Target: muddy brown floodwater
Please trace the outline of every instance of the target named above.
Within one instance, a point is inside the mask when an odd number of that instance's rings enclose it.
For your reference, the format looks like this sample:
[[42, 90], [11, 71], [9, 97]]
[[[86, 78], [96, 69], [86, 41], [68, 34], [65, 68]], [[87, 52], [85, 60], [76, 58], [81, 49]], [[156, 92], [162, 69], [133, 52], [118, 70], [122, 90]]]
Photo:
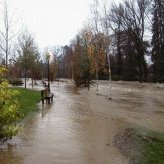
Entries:
[[119, 149], [114, 145], [114, 136], [116, 136], [120, 130], [124, 129], [130, 125], [140, 125], [158, 131], [164, 131], [164, 101], [163, 103], [164, 91], [163, 86], [152, 84], [145, 84], [121, 82], [116, 82], [112, 84], [112, 100], [108, 100], [108, 82], [102, 81], [99, 88], [100, 90], [100, 95], [96, 96], [96, 87], [92, 86], [90, 90], [84, 89], [77, 89], [72, 85], [68, 83], [60, 83], [60, 85], [54, 84], [51, 85], [51, 90], [55, 95], [54, 102], [50, 105], [39, 105], [41, 109], [39, 112], [31, 114], [24, 120], [23, 124], [24, 126], [20, 134], [15, 137], [11, 140], [9, 145], [5, 144], [0, 146], [0, 164], [46, 164], [125, 164], [129, 163], [128, 158], [122, 155]]

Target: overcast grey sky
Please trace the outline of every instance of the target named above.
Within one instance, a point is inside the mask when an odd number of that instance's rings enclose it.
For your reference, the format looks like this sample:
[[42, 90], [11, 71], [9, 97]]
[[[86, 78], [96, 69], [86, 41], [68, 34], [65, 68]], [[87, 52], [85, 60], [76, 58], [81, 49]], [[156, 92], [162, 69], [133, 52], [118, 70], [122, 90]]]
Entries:
[[90, 13], [90, 5], [92, 1], [93, 0], [15, 0], [16, 2], [16, 6], [17, 10], [20, 14], [19, 15], [21, 16], [21, 20], [30, 32], [34, 33], [36, 40], [41, 48], [42, 48], [49, 45], [63, 45], [68, 44], [71, 39], [75, 36], [77, 32], [83, 25]]
[[[24, 26], [26, 26], [28, 30], [34, 34], [37, 42], [38, 43], [40, 48], [43, 48], [47, 46], [62, 45], [69, 44], [69, 41], [74, 38], [78, 31], [79, 30], [83, 27], [85, 21], [87, 21], [90, 14], [90, 9], [91, 5], [93, 2], [93, 0], [14, 0], [15, 5], [17, 9], [17, 13], [19, 13], [19, 17], [21, 18], [21, 22], [23, 22]], [[108, 2], [110, 1], [112, 0], [108, 0]]]

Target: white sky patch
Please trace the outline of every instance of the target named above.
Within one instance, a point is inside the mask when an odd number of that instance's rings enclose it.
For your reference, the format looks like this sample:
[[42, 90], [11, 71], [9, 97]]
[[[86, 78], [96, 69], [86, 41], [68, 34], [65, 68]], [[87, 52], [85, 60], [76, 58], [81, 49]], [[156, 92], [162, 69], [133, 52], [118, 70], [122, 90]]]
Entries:
[[30, 32], [34, 33], [35, 36], [40, 48], [44, 48], [46, 46], [62, 45], [69, 44], [69, 41], [74, 38], [80, 28], [82, 28], [90, 13], [90, 5], [92, 2], [92, 0], [15, 0], [18, 11], [24, 23], [27, 27]]
[[[91, 13], [91, 6], [94, 0], [7, 0], [10, 5], [9, 6], [10, 15], [13, 15], [14, 21], [13, 23], [14, 25], [13, 29], [16, 34], [18, 34], [17, 30], [21, 31], [22, 27], [28, 31], [33, 34], [39, 47], [43, 50], [46, 47], [51, 46], [55, 46], [59, 45], [63, 46], [70, 43], [70, 42], [76, 35], [84, 26], [84, 24], [88, 22], [88, 18], [90, 17]], [[3, 21], [1, 18], [2, 13], [0, 15], [0, 28]], [[5, 0], [0, 0], [0, 5], [2, 2]], [[108, 0], [109, 3], [114, 0]], [[113, 2], [120, 1], [116, 0]], [[2, 5], [0, 6], [2, 9]]]

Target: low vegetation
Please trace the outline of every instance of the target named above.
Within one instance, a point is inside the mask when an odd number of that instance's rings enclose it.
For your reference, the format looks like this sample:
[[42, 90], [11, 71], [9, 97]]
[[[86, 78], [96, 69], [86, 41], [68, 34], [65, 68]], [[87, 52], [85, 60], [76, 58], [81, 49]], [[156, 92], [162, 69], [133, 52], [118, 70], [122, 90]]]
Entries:
[[132, 163], [137, 164], [163, 164], [164, 158], [164, 133], [156, 132], [144, 129], [139, 128], [137, 129], [131, 128], [127, 128], [124, 132], [116, 136], [115, 142], [116, 144], [124, 155], [128, 156]]
[[9, 89], [7, 81], [3, 81], [0, 85], [0, 142], [3, 142], [7, 140], [18, 133], [19, 129], [19, 128], [16, 123], [17, 123], [22, 116], [21, 110], [20, 109], [20, 105], [18, 101], [18, 97], [19, 93], [18, 91]]

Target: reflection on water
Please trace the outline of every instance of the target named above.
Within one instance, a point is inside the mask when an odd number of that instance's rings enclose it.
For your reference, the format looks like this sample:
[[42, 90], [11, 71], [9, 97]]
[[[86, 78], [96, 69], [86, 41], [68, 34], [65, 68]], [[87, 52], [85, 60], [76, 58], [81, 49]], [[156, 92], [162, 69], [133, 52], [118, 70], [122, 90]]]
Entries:
[[22, 158], [21, 154], [20, 154], [15, 151], [16, 147], [17, 146], [11, 145], [13, 146], [9, 145], [6, 145], [2, 147], [1, 145], [0, 154], [0, 163], [5, 164], [22, 164]]
[[79, 94], [75, 88], [65, 85], [60, 84], [59, 86], [53, 86], [52, 89], [55, 95], [54, 103], [50, 105], [45, 104], [43, 107], [40, 103], [41, 110], [37, 113], [30, 116], [24, 121], [24, 127], [19, 135], [13, 138], [11, 141], [12, 146], [2, 145], [0, 149], [0, 164], [29, 164], [33, 163], [38, 164], [66, 164], [104, 164], [111, 163], [113, 164], [128, 163], [126, 158], [120, 154], [119, 150], [114, 146], [113, 141], [113, 137], [117, 132], [119, 128], [123, 128], [125, 123], [118, 119], [118, 120], [108, 117], [104, 114], [97, 112], [92, 111], [89, 101], [86, 97]]

